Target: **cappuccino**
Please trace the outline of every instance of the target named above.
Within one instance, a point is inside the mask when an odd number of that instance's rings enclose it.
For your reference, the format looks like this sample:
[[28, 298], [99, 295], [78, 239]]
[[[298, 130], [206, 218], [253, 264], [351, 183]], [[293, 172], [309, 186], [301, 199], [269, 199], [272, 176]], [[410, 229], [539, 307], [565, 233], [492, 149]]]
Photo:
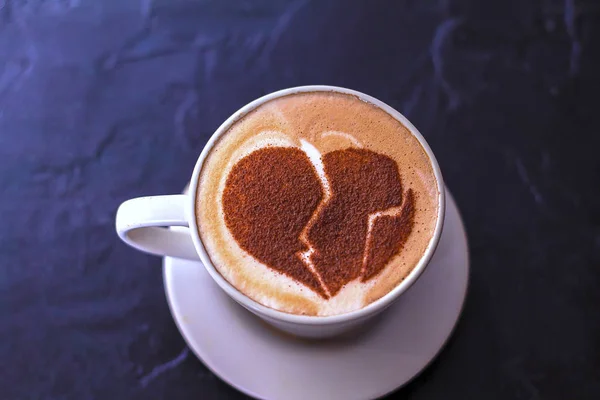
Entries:
[[418, 263], [432, 239], [438, 217], [438, 186], [430, 159], [416, 137], [400, 122], [383, 110], [352, 95], [333, 92], [304, 92], [277, 98], [262, 104], [237, 120], [218, 140], [204, 161], [199, 179], [196, 207], [196, 215], [200, 237], [211, 260], [218, 272], [243, 294], [268, 307], [293, 314], [324, 316], [342, 314], [359, 309], [382, 297], [398, 285]]

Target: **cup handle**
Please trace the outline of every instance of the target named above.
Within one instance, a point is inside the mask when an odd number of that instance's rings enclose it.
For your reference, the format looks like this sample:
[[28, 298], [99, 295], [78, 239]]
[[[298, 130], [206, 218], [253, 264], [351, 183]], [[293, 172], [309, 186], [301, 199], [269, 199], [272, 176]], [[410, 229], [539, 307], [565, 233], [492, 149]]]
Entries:
[[116, 230], [120, 238], [128, 245], [143, 252], [161, 256], [168, 256], [192, 260], [200, 260], [189, 233], [181, 230], [171, 230], [166, 228], [174, 226], [189, 227], [185, 213], [185, 209], [188, 199], [187, 195], [164, 195], [135, 198], [126, 201], [119, 206], [116, 216]]

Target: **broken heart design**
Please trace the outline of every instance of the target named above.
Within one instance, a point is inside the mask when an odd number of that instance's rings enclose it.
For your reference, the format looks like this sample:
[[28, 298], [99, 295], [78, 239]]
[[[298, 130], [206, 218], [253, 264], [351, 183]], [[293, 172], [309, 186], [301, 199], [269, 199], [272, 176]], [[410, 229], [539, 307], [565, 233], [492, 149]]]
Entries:
[[415, 197], [412, 190], [403, 191], [397, 164], [391, 157], [368, 150], [351, 148], [324, 153], [321, 160], [322, 175], [304, 151], [291, 147], [267, 147], [255, 151], [238, 161], [230, 171], [222, 198], [226, 225], [241, 248], [267, 266], [290, 277], [308, 287], [326, 299], [335, 296], [345, 284], [358, 279], [364, 283], [378, 275], [393, 257], [400, 252], [413, 227]]

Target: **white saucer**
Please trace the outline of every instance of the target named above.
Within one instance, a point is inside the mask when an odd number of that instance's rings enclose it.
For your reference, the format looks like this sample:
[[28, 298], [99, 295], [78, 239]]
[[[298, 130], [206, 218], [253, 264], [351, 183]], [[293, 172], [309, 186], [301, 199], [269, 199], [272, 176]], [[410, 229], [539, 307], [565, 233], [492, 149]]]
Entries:
[[366, 330], [353, 336], [322, 341], [306, 341], [282, 334], [259, 320], [228, 297], [212, 280], [201, 263], [164, 257], [164, 282], [171, 311], [180, 331], [190, 347], [202, 362], [220, 378], [242, 392], [254, 397], [268, 399], [367, 399], [382, 396], [406, 384], [428, 365], [440, 351], [453, 331], [462, 309], [468, 284], [469, 260], [465, 230], [453, 198], [448, 194], [444, 230], [437, 249], [429, 266], [415, 285]]

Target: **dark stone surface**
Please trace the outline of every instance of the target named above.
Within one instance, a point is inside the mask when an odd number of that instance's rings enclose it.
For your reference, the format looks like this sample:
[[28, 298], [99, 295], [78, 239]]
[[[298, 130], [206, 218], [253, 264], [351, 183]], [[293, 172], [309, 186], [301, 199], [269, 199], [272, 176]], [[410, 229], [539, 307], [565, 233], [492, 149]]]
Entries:
[[226, 117], [253, 98], [284, 87], [320, 83], [345, 86], [369, 93], [397, 108], [418, 126], [436, 152], [446, 179], [462, 210], [469, 234], [472, 261], [471, 286], [464, 314], [453, 338], [434, 364], [396, 395], [412, 399], [600, 399], [600, 133], [600, 2], [583, 0], [491, 1], [340, 1], [0, 0], [0, 399], [133, 399], [236, 398], [243, 397], [209, 372], [187, 349], [173, 322], [164, 297], [159, 258], [143, 255], [119, 242], [112, 225], [118, 203], [138, 195], [180, 192], [207, 138]]

